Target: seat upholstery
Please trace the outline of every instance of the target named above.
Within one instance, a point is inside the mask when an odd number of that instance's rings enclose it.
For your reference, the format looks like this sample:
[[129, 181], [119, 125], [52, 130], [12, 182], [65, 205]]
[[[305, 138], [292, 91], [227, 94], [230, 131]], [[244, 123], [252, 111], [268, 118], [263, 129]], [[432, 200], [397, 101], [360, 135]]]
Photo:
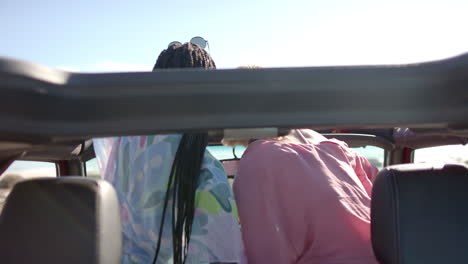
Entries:
[[384, 264], [409, 264], [422, 263], [426, 264], [455, 263], [468, 263], [468, 169], [462, 165], [449, 165], [433, 166], [425, 164], [408, 164], [386, 168], [379, 173], [373, 187], [371, 213], [372, 221], [371, 228], [373, 248], [377, 259]]
[[120, 219], [116, 194], [111, 185], [104, 181], [88, 179], [80, 177], [64, 177], [62, 178], [46, 178], [24, 181], [15, 185], [8, 198], [0, 218], [0, 263], [64, 263], [68, 264], [83, 263], [89, 264], [96, 263], [120, 263], [122, 242]]
[[237, 174], [240, 160], [224, 160], [226, 161], [222, 161], [222, 164], [226, 174], [228, 178], [233, 179], [234, 179]]

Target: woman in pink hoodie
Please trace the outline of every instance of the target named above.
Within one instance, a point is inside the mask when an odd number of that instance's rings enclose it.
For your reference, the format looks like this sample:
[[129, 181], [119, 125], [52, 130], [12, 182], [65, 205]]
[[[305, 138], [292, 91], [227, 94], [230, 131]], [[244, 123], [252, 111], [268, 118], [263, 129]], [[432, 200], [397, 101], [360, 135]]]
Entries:
[[288, 136], [274, 140], [258, 140], [249, 145], [240, 163], [234, 186], [235, 195], [239, 210], [245, 253], [248, 263], [291, 264], [317, 263], [324, 264], [358, 264], [377, 263], [372, 250], [370, 236], [370, 202], [372, 183], [377, 171], [366, 159], [352, 150], [343, 142], [334, 139], [330, 140], [311, 130], [293, 130]]

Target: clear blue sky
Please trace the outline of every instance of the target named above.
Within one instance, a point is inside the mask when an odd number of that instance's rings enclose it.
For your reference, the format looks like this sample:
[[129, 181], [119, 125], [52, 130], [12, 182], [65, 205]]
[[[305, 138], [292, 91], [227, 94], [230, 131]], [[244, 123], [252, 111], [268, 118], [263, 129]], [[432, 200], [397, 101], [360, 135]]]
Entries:
[[0, 56], [18, 58], [49, 66], [82, 71], [150, 70], [158, 54], [170, 42], [176, 40], [184, 42], [189, 41], [191, 37], [199, 35], [209, 40], [213, 57], [220, 68], [231, 68], [248, 64], [256, 64], [264, 67], [400, 63], [414, 62], [448, 57], [468, 51], [468, 1], [428, 1], [383, 1], [367, 0], [349, 1], [327, 0], [318, 1], [308, 0], [271, 0], [267, 1], [245, 0], [228, 1], [216, 0], [196, 1], [180, 0], [94, 1], [88, 0], [68, 1], [0, 0]]

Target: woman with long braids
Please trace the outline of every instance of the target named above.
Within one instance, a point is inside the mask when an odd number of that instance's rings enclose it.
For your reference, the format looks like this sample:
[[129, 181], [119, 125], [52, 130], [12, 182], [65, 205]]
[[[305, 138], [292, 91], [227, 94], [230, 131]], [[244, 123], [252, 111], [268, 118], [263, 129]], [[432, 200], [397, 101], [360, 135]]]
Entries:
[[[100, 139], [94, 139], [94, 146], [103, 178], [111, 182], [117, 191], [121, 207], [122, 232], [124, 241], [122, 263], [192, 264], [207, 263], [238, 263], [241, 252], [241, 239], [236, 206], [233, 194], [222, 166], [206, 149], [207, 141], [207, 133], [188, 133], [184, 134], [121, 137]], [[204, 49], [194, 44], [173, 44], [160, 54], [153, 70], [172, 68], [194, 68], [215, 69], [215, 63]]]

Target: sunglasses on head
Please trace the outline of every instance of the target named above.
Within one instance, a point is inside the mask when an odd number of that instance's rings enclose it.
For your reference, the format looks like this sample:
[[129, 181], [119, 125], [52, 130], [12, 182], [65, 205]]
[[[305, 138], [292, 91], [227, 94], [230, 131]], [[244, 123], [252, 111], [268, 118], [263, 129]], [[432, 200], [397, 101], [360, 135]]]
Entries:
[[[193, 37], [190, 41], [191, 44], [194, 44], [199, 46], [204, 49], [208, 46], [209, 46], [208, 41], [203, 38], [199, 36], [195, 36], [197, 37]], [[180, 41], [174, 41], [170, 43], [169, 43], [168, 47], [170, 47], [174, 45], [178, 45], [183, 43], [179, 42]]]

